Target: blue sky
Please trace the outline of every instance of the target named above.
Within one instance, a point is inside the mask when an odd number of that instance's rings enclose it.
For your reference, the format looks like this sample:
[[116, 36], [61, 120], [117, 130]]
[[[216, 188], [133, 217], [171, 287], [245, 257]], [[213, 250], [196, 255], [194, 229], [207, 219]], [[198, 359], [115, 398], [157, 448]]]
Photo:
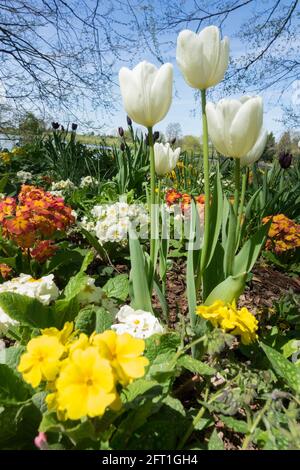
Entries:
[[[187, 86], [176, 64], [175, 52], [176, 54], [175, 45], [164, 51], [164, 58], [166, 62], [171, 62], [174, 67], [174, 96], [171, 108], [165, 119], [157, 125], [157, 130], [165, 132], [167, 125], [171, 122], [180, 122], [184, 134], [192, 134], [197, 136], [201, 135], [200, 103], [195, 101], [195, 90]], [[277, 121], [282, 117], [282, 111], [281, 104], [291, 104], [291, 94], [290, 92], [280, 96], [280, 90], [272, 87], [272, 90], [267, 90], [260, 95], [264, 98], [264, 126], [278, 137], [283, 131], [282, 123]], [[254, 4], [232, 13], [227, 22], [222, 33], [230, 38], [230, 54], [232, 58], [237, 58], [247, 51], [247, 45], [243, 44], [236, 35], [240, 27], [246, 20], [252, 16], [253, 10], [260, 2], [254, 2]], [[96, 114], [88, 110], [96, 122], [106, 122], [105, 130], [110, 133], [114, 129], [121, 125], [126, 127], [126, 115], [122, 107], [122, 101], [118, 87], [114, 89], [116, 112], [110, 115], [103, 114], [100, 108]], [[137, 64], [139, 60], [149, 60], [156, 63], [146, 50], [144, 54], [135, 61], [133, 65]], [[164, 37], [167, 41], [171, 40], [176, 41], [177, 30], [174, 34]], [[157, 7], [157, 13], [159, 16], [159, 8], [160, 2], [153, 0]], [[116, 67], [129, 65], [120, 63]], [[196, 109], [196, 114], [192, 112]]]

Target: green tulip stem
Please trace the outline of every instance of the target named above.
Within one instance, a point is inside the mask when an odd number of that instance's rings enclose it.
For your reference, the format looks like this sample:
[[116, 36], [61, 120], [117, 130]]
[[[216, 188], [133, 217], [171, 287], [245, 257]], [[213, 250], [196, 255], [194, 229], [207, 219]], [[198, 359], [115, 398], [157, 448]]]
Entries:
[[239, 209], [238, 220], [238, 234], [241, 228], [244, 210], [245, 196], [248, 178], [249, 172], [249, 170], [247, 166], [246, 171], [242, 176], [242, 184], [241, 197]]
[[240, 183], [241, 171], [240, 160], [239, 158], [235, 158], [235, 170], [234, 174], [235, 184], [234, 203], [234, 211], [237, 218], [238, 215], [239, 202], [240, 194]]
[[156, 192], [156, 182], [155, 165], [154, 150], [153, 131], [152, 127], [148, 127], [148, 134], [150, 154], [150, 226], [150, 256], [151, 264], [154, 274], [155, 266], [154, 267], [155, 259], [155, 250], [156, 242], [154, 234], [155, 234], [156, 214], [155, 215]]
[[[208, 254], [209, 235], [210, 225], [210, 192], [209, 169], [209, 157], [208, 134], [208, 128], [206, 112], [206, 90], [201, 90], [202, 114], [203, 140], [202, 142], [203, 146], [203, 158], [204, 180], [205, 203], [204, 226], [204, 234], [203, 245], [201, 254], [200, 269], [200, 278], [202, 278], [204, 270], [206, 266]], [[198, 277], [197, 284], [198, 284], [200, 280]]]

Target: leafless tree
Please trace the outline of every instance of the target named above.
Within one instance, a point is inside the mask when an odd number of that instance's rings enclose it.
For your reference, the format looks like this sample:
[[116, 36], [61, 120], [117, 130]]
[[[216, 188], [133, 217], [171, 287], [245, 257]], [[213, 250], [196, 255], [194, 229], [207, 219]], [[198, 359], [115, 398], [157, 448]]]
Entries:
[[245, 46], [246, 53], [233, 59], [222, 92], [260, 92], [266, 89], [281, 91], [292, 90], [293, 83], [300, 79], [300, 62], [298, 29], [300, 20], [299, 0], [98, 0], [0, 0], [0, 79], [5, 89], [6, 103], [17, 102], [16, 110], [22, 104], [33, 111], [37, 106], [49, 112], [61, 108], [70, 113], [83, 115], [85, 110], [100, 107], [104, 109], [113, 107], [117, 82], [116, 74], [120, 65], [136, 63], [147, 53], [161, 63], [169, 59], [174, 53], [177, 33], [184, 28], [190, 28], [196, 31], [209, 24], [216, 24], [222, 28], [233, 29], [233, 21], [237, 14], [246, 20], [236, 33]]

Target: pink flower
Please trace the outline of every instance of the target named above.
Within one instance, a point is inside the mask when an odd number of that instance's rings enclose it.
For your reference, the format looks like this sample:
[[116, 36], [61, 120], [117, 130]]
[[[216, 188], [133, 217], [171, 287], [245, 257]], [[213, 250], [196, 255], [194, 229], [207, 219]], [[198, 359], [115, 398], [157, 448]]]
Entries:
[[34, 442], [35, 445], [38, 449], [43, 450], [47, 450], [48, 448], [47, 437], [45, 433], [43, 432], [39, 432], [39, 434], [35, 437]]

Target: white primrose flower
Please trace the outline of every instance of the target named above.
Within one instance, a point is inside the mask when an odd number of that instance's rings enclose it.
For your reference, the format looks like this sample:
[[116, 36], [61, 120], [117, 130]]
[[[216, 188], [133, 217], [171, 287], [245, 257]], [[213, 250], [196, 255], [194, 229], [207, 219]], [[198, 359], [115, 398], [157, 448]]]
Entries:
[[116, 319], [120, 322], [111, 327], [118, 334], [128, 333], [137, 338], [144, 339], [149, 337], [155, 334], [160, 334], [164, 332], [163, 327], [155, 316], [149, 312], [146, 312], [142, 310], [135, 310], [129, 306], [125, 304], [119, 311], [116, 316]]
[[[53, 301], [57, 299], [59, 295], [59, 290], [55, 283], [53, 274], [37, 279], [32, 278], [30, 275], [22, 274], [20, 276], [9, 281], [7, 281], [0, 285], [0, 293], [7, 292], [11, 292], [37, 299], [44, 305], [49, 305], [51, 301]], [[4, 332], [11, 326], [17, 325], [18, 322], [10, 318], [8, 312], [6, 312], [0, 307], [0, 332]]]
[[80, 183], [80, 188], [84, 188], [98, 184], [98, 180], [95, 178], [89, 175], [85, 177], [83, 177], [81, 178]]
[[78, 300], [80, 305], [85, 305], [93, 303], [96, 304], [101, 304], [102, 296], [103, 296], [103, 292], [101, 288], [97, 286], [95, 286], [95, 279], [91, 277], [87, 278], [85, 286], [78, 296]]
[[57, 182], [53, 182], [51, 186], [51, 191], [63, 191], [74, 190], [76, 187], [73, 182], [69, 179], [65, 180], [61, 180]]
[[24, 183], [31, 180], [33, 176], [32, 173], [25, 171], [21, 170], [16, 173], [17, 178], [20, 182]]

